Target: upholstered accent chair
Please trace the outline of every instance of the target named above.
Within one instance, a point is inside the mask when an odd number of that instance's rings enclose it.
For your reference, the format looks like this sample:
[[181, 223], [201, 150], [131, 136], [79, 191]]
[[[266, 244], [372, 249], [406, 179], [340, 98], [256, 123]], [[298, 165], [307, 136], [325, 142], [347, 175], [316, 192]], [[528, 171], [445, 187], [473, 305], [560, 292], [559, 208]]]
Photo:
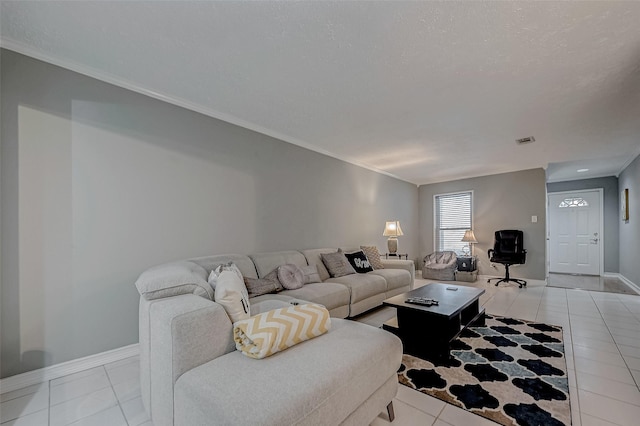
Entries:
[[426, 279], [442, 280], [451, 281], [455, 280], [455, 273], [457, 266], [457, 257], [455, 252], [451, 251], [443, 251], [429, 254], [424, 259], [424, 263], [422, 271], [422, 277]]

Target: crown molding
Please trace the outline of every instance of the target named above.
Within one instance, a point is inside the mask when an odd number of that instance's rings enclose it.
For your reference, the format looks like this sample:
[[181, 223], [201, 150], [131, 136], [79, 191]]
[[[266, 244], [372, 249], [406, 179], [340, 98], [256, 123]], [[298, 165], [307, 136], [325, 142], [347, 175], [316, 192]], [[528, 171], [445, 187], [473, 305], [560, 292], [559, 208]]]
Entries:
[[629, 156], [629, 157], [615, 175], [617, 178], [639, 155], [640, 157], [640, 147], [638, 147], [635, 151], [635, 153]]
[[231, 115], [205, 107], [196, 103], [162, 92], [151, 90], [136, 83], [101, 71], [67, 59], [54, 56], [11, 39], [4, 37], [0, 39], [0, 47], [87, 76], [109, 84], [129, 90], [170, 104], [189, 110], [238, 126], [318, 153], [395, 179], [417, 185], [417, 183], [407, 180], [384, 170], [371, 166], [348, 157], [341, 156], [303, 141]]
[[599, 174], [580, 177], [564, 178], [555, 179], [549, 180], [548, 179], [546, 183], [555, 183], [572, 181], [585, 180], [602, 178], [611, 177], [616, 177], [617, 179], [619, 172], [617, 175], [614, 171], [610, 173], [603, 173]]

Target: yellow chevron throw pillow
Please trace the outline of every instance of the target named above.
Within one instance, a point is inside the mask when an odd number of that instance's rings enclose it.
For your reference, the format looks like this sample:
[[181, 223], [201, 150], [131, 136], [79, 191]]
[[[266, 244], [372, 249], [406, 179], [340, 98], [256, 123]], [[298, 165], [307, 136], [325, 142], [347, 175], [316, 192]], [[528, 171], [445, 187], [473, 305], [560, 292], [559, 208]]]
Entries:
[[331, 322], [328, 310], [324, 306], [317, 304], [303, 304], [269, 311], [234, 323], [234, 339], [236, 343], [236, 348], [250, 358], [261, 359], [282, 351], [299, 343], [324, 334], [331, 328]]

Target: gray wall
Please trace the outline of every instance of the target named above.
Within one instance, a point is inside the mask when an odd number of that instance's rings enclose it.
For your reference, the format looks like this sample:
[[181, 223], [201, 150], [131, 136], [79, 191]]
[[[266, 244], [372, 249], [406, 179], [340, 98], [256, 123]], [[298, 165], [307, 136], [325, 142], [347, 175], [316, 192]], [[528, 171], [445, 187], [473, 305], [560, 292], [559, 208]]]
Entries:
[[385, 220], [400, 219], [405, 235], [400, 238], [401, 252], [418, 253], [418, 192], [416, 186], [214, 119], [137, 94], [3, 49], [2, 58], [1, 230], [2, 234], [1, 311], [2, 377], [132, 344], [138, 341], [138, 295], [133, 284], [141, 270], [164, 261], [211, 254], [376, 244], [383, 253], [387, 245], [382, 233]]
[[618, 184], [619, 191], [629, 188], [629, 221], [625, 222], [621, 221], [618, 215], [620, 225], [619, 230], [620, 240], [619, 273], [625, 277], [636, 285], [640, 287], [640, 269], [638, 266], [638, 261], [640, 253], [640, 155], [619, 175]]
[[619, 257], [619, 220], [620, 222], [618, 187], [618, 178], [612, 176], [610, 177], [597, 178], [551, 183], [546, 184], [548, 193], [578, 190], [603, 188], [603, 211], [604, 235], [602, 239], [604, 246], [604, 272], [619, 273], [618, 261]]
[[[503, 229], [519, 229], [524, 232], [525, 246], [527, 250], [527, 260], [525, 265], [515, 266], [511, 269], [513, 277], [525, 277], [533, 279], [545, 279], [546, 248], [545, 231], [546, 213], [545, 206], [546, 200], [545, 173], [542, 168], [522, 171], [419, 186], [420, 248], [422, 257], [434, 251], [434, 214], [433, 199], [434, 195], [463, 191], [473, 190], [473, 221], [474, 233], [478, 242], [473, 249], [478, 258], [480, 274], [498, 276], [504, 274], [504, 269], [500, 264], [494, 270], [488, 261], [487, 250], [493, 247], [494, 232]], [[532, 215], [537, 215], [537, 223], [531, 223]]]

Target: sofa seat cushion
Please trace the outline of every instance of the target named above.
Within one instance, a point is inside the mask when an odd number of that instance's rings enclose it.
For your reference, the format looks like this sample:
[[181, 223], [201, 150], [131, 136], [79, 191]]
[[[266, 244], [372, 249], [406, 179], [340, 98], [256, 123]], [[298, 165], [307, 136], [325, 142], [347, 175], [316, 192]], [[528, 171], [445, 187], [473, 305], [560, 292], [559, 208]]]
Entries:
[[367, 274], [382, 276], [385, 280], [387, 284], [386, 290], [388, 291], [391, 290], [407, 286], [411, 286], [412, 282], [412, 278], [410, 272], [406, 270], [402, 269], [377, 269]]
[[348, 288], [343, 285], [329, 282], [324, 283], [318, 283], [306, 284], [301, 288], [293, 290], [286, 290], [279, 293], [281, 295], [289, 296], [295, 299], [307, 300], [324, 305], [329, 310], [350, 304], [350, 293]]
[[350, 303], [352, 304], [376, 295], [385, 294], [387, 285], [385, 280], [382, 276], [369, 274], [355, 274], [339, 277], [331, 278], [323, 283], [328, 283], [330, 282], [342, 284], [350, 288], [351, 295], [351, 299]]
[[175, 425], [209, 425], [254, 424], [277, 425], [308, 424], [340, 424], [376, 390], [383, 386], [396, 372], [401, 363], [402, 347], [399, 339], [392, 334], [370, 326], [345, 320], [335, 319], [331, 330], [322, 336], [307, 341], [265, 359], [257, 360], [246, 357], [236, 351], [217, 358], [183, 374], [175, 383]]
[[451, 265], [445, 264], [433, 263], [428, 265], [428, 269], [439, 270], [452, 269]]
[[268, 297], [264, 297], [264, 295], [253, 298], [251, 298], [251, 307], [250, 305], [251, 317], [271, 310], [292, 306], [291, 301], [301, 302], [287, 296], [283, 296], [279, 294], [269, 294]]
[[324, 281], [331, 277], [323, 262], [321, 256], [323, 254], [333, 253], [337, 251], [337, 248], [322, 248], [318, 249], [310, 249], [301, 251], [307, 261], [309, 265], [316, 264], [320, 278], [323, 282]]

